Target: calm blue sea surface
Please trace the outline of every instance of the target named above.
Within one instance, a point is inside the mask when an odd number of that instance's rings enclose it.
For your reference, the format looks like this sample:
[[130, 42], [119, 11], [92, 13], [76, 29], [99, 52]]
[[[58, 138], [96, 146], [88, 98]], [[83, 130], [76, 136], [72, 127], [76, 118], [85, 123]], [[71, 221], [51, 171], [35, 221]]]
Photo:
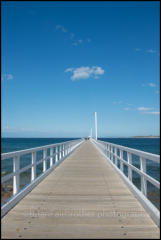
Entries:
[[159, 154], [160, 156], [160, 138], [102, 138], [98, 139], [100, 140], [113, 143], [115, 144], [122, 145], [127, 147], [132, 148], [143, 151], [155, 154]]
[[73, 140], [75, 139], [71, 138], [2, 138], [1, 151], [3, 153], [15, 151], [32, 148], [47, 145], [62, 142]]
[[[3, 153], [15, 151], [32, 148], [66, 141], [74, 140], [74, 138], [2, 138], [1, 151]], [[155, 154], [160, 154], [160, 138], [100, 138], [100, 140], [117, 144], [136, 149]], [[154, 178], [160, 182], [160, 164], [155, 163], [149, 160], [145, 160], [147, 161], [147, 173]], [[148, 182], [148, 198], [160, 209], [160, 200], [159, 193], [158, 189]], [[5, 174], [9, 173], [13, 171], [13, 159], [8, 159], [3, 161], [1, 165], [2, 169], [2, 173]], [[25, 186], [30, 183], [31, 175], [31, 171], [30, 169], [25, 172], [20, 174], [20, 178], [21, 188]], [[31, 163], [31, 154], [25, 154], [20, 159], [20, 168], [24, 167]], [[133, 177], [133, 182], [140, 190], [141, 186], [140, 176], [134, 171], [132, 171]], [[140, 162], [138, 157], [132, 154], [132, 162], [135, 167], [140, 168]], [[36, 173], [38, 177], [42, 173], [43, 169], [43, 163], [37, 164], [37, 169]], [[43, 158], [43, 152], [39, 151], [36, 155], [36, 162]], [[127, 154], [124, 150], [123, 155], [124, 159], [127, 160]], [[127, 168], [124, 164], [124, 172], [127, 176]], [[49, 158], [47, 164], [47, 168], [49, 168]], [[49, 149], [46, 154], [49, 155]], [[12, 184], [10, 181], [8, 184]], [[118, 165], [120, 168], [119, 164]]]

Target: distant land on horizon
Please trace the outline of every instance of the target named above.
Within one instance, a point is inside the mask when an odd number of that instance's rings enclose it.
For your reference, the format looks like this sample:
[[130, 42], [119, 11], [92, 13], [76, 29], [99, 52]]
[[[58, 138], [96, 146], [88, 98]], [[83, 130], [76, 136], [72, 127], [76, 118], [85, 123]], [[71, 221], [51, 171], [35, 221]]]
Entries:
[[131, 138], [160, 138], [160, 136], [134, 136]]
[[135, 136], [123, 137], [119, 136], [121, 137], [100, 137], [103, 138], [160, 138], [160, 136], [155, 136], [149, 135], [151, 136]]

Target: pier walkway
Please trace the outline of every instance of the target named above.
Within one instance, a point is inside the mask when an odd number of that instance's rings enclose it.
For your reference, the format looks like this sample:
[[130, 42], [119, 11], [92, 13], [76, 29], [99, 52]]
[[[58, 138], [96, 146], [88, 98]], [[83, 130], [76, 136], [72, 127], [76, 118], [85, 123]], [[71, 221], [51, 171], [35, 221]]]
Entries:
[[134, 196], [127, 186], [120, 177], [103, 156], [90, 141], [85, 141], [52, 172], [2, 218], [2, 238], [19, 238], [23, 239], [28, 238], [38, 239], [42, 238], [47, 239], [62, 238], [66, 239], [95, 238], [117, 238], [121, 239], [130, 238], [159, 238], [159, 229], [137, 199]]

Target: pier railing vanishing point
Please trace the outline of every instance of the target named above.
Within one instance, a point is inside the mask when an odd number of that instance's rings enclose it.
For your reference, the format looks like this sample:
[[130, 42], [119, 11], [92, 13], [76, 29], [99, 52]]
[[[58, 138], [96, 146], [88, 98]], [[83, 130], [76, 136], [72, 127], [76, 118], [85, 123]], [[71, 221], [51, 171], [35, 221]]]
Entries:
[[[9, 173], [2, 177], [1, 181], [1, 185], [2, 184], [11, 179], [13, 179], [13, 193], [6, 203], [3, 204], [1, 208], [1, 217], [2, 217], [19, 201], [39, 183], [70, 154], [85, 140], [81, 139], [77, 139], [79, 140], [75, 140], [58, 143], [29, 149], [6, 153], [1, 154], [1, 160], [4, 161], [11, 158], [13, 159], [13, 172]], [[30, 183], [24, 187], [25, 188], [20, 189], [20, 174], [28, 170], [29, 169], [31, 169], [31, 176]], [[24, 167], [20, 168], [20, 157], [26, 154], [31, 154], [31, 164], [28, 165]], [[43, 163], [43, 169], [42, 173], [38, 176], [37, 175], [37, 166], [41, 163]], [[39, 151], [43, 151], [43, 158], [38, 161], [36, 161], [36, 153]], [[48, 158], [50, 161], [50, 165], [48, 169], [47, 167], [47, 162]], [[47, 155], [47, 150], [50, 149], [50, 153], [48, 157]]]

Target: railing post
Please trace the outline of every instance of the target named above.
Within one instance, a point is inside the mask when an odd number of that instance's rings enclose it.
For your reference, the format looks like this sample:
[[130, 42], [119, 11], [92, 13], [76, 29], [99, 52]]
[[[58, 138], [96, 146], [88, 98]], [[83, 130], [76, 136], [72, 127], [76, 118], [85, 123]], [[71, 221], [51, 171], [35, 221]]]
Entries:
[[113, 163], [113, 153], [112, 155], [113, 147], [111, 145], [110, 148], [111, 160]]
[[65, 155], [65, 149], [64, 144], [62, 145], [63, 149], [63, 159]]
[[64, 147], [65, 157], [67, 154], [67, 144], [65, 144]]
[[65, 155], [69, 154], [68, 153], [68, 144], [65, 144]]
[[31, 175], [31, 181], [35, 180], [36, 178], [36, 152], [32, 152], [32, 162]]
[[113, 146], [111, 146], [111, 152], [110, 150], [111, 154], [111, 160], [113, 163], [113, 153], [112, 155], [113, 151]]
[[[132, 183], [132, 170], [130, 166], [128, 166], [128, 178]], [[132, 163], [131, 153], [129, 152], [127, 152], [127, 159], [129, 164], [133, 164]]]
[[118, 163], [117, 158], [117, 147], [115, 147], [115, 164], [117, 167], [117, 161]]
[[109, 159], [110, 157], [110, 145], [108, 143], [108, 155], [107, 155]]
[[67, 148], [67, 144], [65, 144], [65, 155], [69, 154], [68, 153]]
[[104, 143], [103, 142], [104, 154], [106, 154], [106, 144]]
[[13, 171], [15, 174], [13, 177], [13, 195], [17, 194], [19, 191], [20, 186], [19, 179], [19, 171], [18, 173], [19, 169], [19, 156], [15, 156], [13, 159]]
[[62, 148], [60, 144], [59, 149], [59, 160], [61, 160], [61, 155], [62, 157], [61, 150]]
[[[120, 162], [120, 169], [123, 173], [123, 163], [121, 159]], [[124, 150], [120, 149], [120, 158], [123, 159], [123, 151]]]
[[110, 144], [110, 153], [109, 151], [110, 155], [110, 159], [112, 162], [112, 156], [111, 152], [112, 146]]
[[56, 146], [55, 149], [55, 163], [57, 163], [58, 159], [58, 146]]
[[43, 151], [43, 172], [47, 171], [46, 170], [46, 159], [47, 155], [47, 151], [46, 147]]
[[104, 154], [107, 155], [107, 145], [108, 144], [104, 143]]
[[54, 147], [50, 148], [50, 167], [52, 167], [53, 163], [53, 148]]
[[108, 147], [109, 150], [108, 155], [109, 153], [109, 158], [111, 161], [111, 145], [109, 145], [109, 149]]
[[112, 145], [112, 161], [114, 164], [115, 159], [114, 161], [115, 158], [114, 153], [113, 149], [114, 151], [114, 147]]
[[107, 157], [108, 151], [108, 144], [105, 145], [106, 150], [105, 153]]
[[[142, 174], [141, 177], [141, 191], [146, 197], [147, 195], [147, 182], [144, 176]], [[147, 173], [146, 172], [146, 159], [142, 157], [140, 157], [140, 168], [141, 172]]]

